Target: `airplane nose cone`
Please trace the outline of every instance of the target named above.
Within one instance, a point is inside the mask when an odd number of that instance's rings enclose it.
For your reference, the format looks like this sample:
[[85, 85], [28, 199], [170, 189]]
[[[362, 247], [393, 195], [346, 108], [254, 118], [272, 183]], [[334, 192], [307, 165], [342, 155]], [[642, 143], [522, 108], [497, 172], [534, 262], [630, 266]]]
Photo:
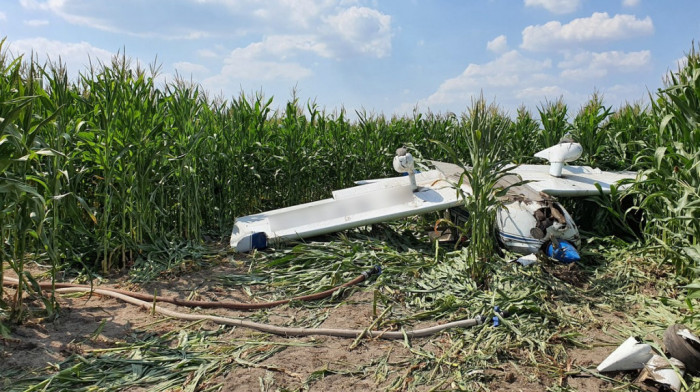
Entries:
[[546, 253], [548, 256], [565, 264], [569, 264], [581, 260], [580, 256], [574, 245], [569, 242], [565, 240], [558, 240], [559, 246], [555, 247], [553, 243], [549, 243], [546, 248]]

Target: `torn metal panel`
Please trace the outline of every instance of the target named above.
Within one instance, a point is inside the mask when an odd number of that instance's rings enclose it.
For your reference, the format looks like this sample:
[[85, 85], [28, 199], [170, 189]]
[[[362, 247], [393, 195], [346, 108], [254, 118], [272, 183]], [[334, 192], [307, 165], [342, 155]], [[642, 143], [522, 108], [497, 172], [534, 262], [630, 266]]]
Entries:
[[638, 369], [642, 369], [647, 362], [652, 358], [654, 354], [653, 350], [649, 344], [640, 343], [635, 337], [630, 337], [609, 355], [597, 368], [597, 372], [607, 372], [633, 370]]
[[651, 382], [665, 386], [676, 392], [680, 390], [682, 383], [681, 381], [685, 372], [685, 366], [682, 362], [675, 358], [665, 358], [659, 355], [654, 355], [645, 365], [636, 382]]

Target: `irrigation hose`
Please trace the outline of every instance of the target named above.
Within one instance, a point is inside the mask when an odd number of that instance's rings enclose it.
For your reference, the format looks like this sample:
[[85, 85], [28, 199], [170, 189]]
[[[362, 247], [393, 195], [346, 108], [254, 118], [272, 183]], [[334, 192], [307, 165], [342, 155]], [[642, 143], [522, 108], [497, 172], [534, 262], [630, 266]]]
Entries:
[[[151, 302], [156, 301], [169, 303], [180, 306], [191, 307], [211, 308], [241, 310], [252, 310], [270, 308], [286, 304], [295, 301], [313, 301], [323, 299], [328, 297], [340, 290], [360, 283], [367, 279], [372, 275], [381, 273], [381, 267], [375, 266], [352, 280], [341, 285], [322, 292], [296, 297], [289, 299], [268, 302], [254, 303], [245, 303], [229, 301], [199, 301], [185, 300], [174, 297], [162, 297], [149, 294], [133, 292], [125, 290], [110, 288], [98, 288], [101, 290], [114, 292], [138, 299]], [[43, 290], [51, 289], [78, 288], [95, 289], [89, 285], [65, 283], [56, 283], [42, 282], [37, 284]], [[2, 284], [14, 287], [18, 286], [18, 280], [10, 278], [4, 278]]]
[[[327, 336], [347, 338], [370, 337], [389, 339], [419, 338], [433, 335], [444, 330], [459, 327], [464, 328], [483, 324], [484, 318], [480, 316], [470, 319], [461, 320], [426, 328], [404, 331], [385, 331], [354, 329], [315, 328], [303, 328], [283, 327], [244, 320], [212, 315], [189, 314], [171, 310], [112, 290], [98, 289], [91, 289], [87, 287], [66, 287], [56, 289], [56, 293], [92, 293], [117, 299], [155, 313], [187, 321], [211, 321], [218, 324], [247, 328], [286, 337], [301, 336]], [[5, 278], [4, 283], [9, 279]]]
[[[318, 335], [349, 338], [356, 338], [360, 336], [375, 337], [388, 339], [418, 338], [432, 335], [446, 329], [458, 327], [470, 327], [483, 323], [483, 319], [479, 316], [472, 319], [462, 320], [426, 328], [407, 331], [384, 331], [348, 329], [314, 328], [301, 328], [283, 327], [243, 320], [211, 315], [187, 314], [168, 309], [122, 294], [94, 288], [93, 293], [105, 296], [109, 296], [154, 312], [167, 316], [187, 321], [198, 321], [207, 320], [219, 324], [253, 329], [268, 333], [287, 337], [296, 336], [307, 336]], [[90, 292], [90, 288], [62, 288], [55, 291], [62, 293]]]

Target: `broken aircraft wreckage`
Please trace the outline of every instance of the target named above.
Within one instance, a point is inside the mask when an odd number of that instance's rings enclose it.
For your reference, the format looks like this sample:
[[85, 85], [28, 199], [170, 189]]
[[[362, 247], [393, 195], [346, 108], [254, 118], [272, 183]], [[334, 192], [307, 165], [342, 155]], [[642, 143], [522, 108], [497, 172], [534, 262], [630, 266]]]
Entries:
[[[357, 186], [334, 191], [332, 198], [236, 218], [230, 242], [231, 247], [240, 252], [264, 248], [271, 244], [287, 240], [303, 239], [366, 225], [437, 211], [452, 209], [464, 204], [463, 195], [471, 194], [471, 188], [467, 181], [461, 182], [461, 192], [455, 189], [465, 169], [457, 165], [431, 160], [434, 169], [416, 173], [413, 156], [401, 147], [394, 158], [393, 168], [403, 176], [391, 178], [359, 181]], [[566, 263], [581, 259], [576, 249], [581, 244], [578, 229], [568, 212], [554, 197], [579, 197], [610, 193], [611, 186], [625, 179], [635, 179], [636, 172], [606, 172], [586, 166], [570, 166], [566, 164], [579, 158], [583, 150], [580, 144], [564, 139], [560, 143], [537, 153], [535, 156], [549, 161], [549, 165], [516, 165], [499, 181], [498, 186], [504, 188], [510, 186], [501, 207], [497, 210], [496, 234], [502, 246], [512, 251], [525, 254], [543, 251], [549, 256]]]

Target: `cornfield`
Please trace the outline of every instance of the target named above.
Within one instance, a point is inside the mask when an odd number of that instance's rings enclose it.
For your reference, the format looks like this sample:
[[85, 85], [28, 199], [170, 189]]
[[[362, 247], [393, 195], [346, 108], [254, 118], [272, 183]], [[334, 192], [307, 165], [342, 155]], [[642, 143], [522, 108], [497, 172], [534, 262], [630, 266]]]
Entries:
[[[478, 99], [459, 116], [452, 113], [415, 113], [411, 116], [394, 117], [358, 112], [349, 117], [343, 110], [329, 113], [293, 95], [282, 110], [273, 110], [273, 100], [260, 94], [224, 100], [210, 98], [197, 85], [180, 80], [163, 86], [156, 85], [157, 65], [146, 69], [132, 65], [127, 55], [116, 56], [111, 63], [91, 66], [72, 82], [61, 63], [40, 64], [32, 58], [10, 57], [0, 44], [0, 276], [9, 267], [23, 282], [11, 300], [0, 303], [6, 320], [22, 320], [23, 289], [32, 289], [35, 280], [24, 268], [30, 260], [50, 265], [52, 280], [63, 270], [105, 274], [128, 269], [148, 281], [159, 271], [202, 253], [209, 242], [226, 241], [235, 217], [329, 197], [332, 190], [350, 186], [355, 180], [393, 175], [390, 163], [396, 148], [405, 145], [417, 156], [460, 163], [482, 170], [484, 200], [489, 200], [489, 174], [507, 163], [532, 163], [532, 154], [555, 143], [568, 132], [585, 147], [582, 163], [610, 170], [639, 170], [640, 179], [624, 190], [615, 189], [610, 197], [593, 198], [601, 222], [591, 237], [631, 233], [643, 253], [662, 266], [670, 266], [680, 282], [693, 291], [700, 263], [700, 55], [693, 45], [685, 64], [669, 74], [664, 87], [653, 94], [649, 107], [637, 102], [617, 108], [606, 107], [602, 95], [593, 92], [589, 101], [575, 112], [560, 100], [542, 103], [534, 114], [523, 108], [513, 115]], [[455, 290], [425, 302], [415, 298], [414, 306], [425, 312], [420, 318], [445, 316], [458, 306], [466, 306]], [[487, 254], [489, 246], [466, 258], [474, 279], [493, 272], [473, 269], [501, 256]], [[455, 280], [447, 268], [438, 266], [425, 273], [442, 282]], [[51, 294], [41, 299], [49, 315], [56, 311], [56, 299]], [[400, 275], [398, 262], [390, 265], [385, 279], [391, 280], [392, 267]], [[452, 253], [436, 250], [436, 259], [446, 259]], [[294, 261], [310, 263], [294, 250]], [[403, 257], [404, 268], [411, 268], [412, 257]], [[452, 282], [468, 291], [472, 283]], [[479, 207], [486, 215], [489, 205]], [[417, 291], [435, 287], [412, 287]]]

